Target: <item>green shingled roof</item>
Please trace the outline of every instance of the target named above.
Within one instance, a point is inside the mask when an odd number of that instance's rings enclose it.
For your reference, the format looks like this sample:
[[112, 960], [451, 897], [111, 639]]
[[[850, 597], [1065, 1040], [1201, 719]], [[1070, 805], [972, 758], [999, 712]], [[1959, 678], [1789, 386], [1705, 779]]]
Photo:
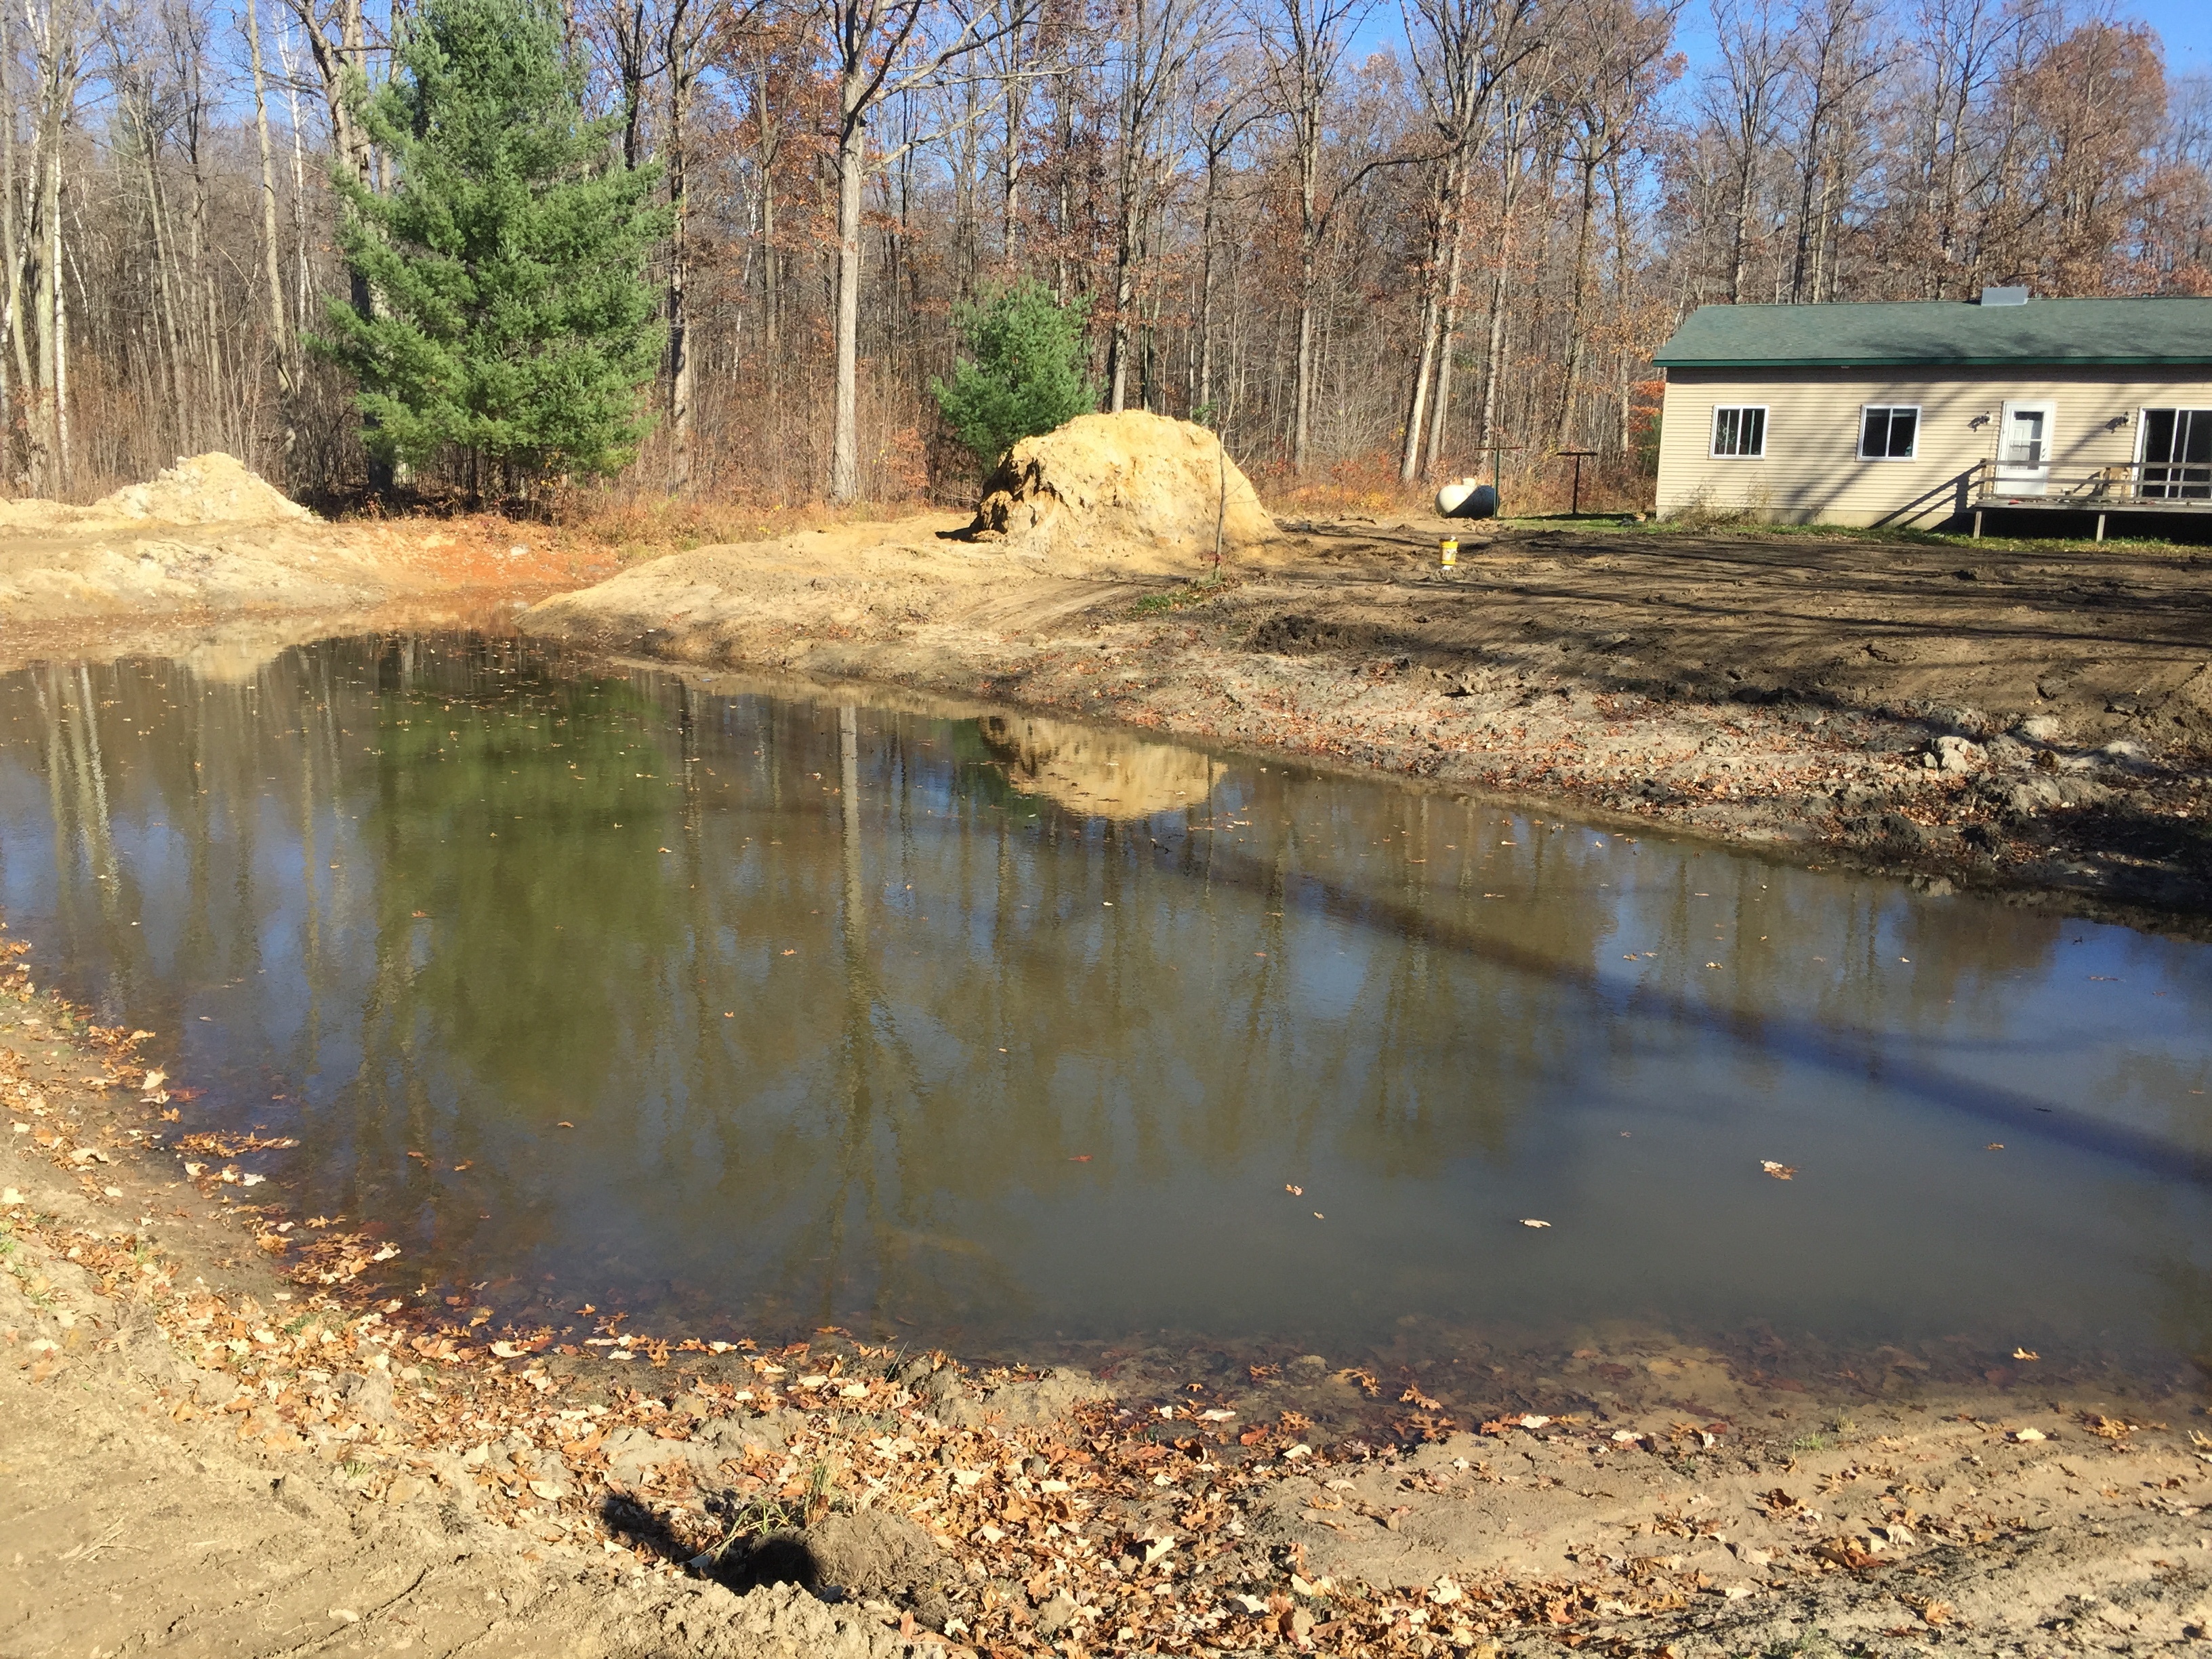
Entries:
[[1726, 368], [2039, 364], [2135, 365], [2212, 362], [2212, 298], [2033, 299], [2023, 305], [1984, 307], [1973, 301], [1833, 303], [1813, 305], [1706, 305], [1689, 315], [1653, 360], [1660, 366]]

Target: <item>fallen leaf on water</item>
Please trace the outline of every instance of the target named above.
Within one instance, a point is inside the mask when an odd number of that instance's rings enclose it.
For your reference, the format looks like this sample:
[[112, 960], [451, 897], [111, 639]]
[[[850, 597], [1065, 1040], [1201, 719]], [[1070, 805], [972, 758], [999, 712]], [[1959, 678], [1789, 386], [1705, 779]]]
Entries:
[[507, 1341], [495, 1341], [490, 1346], [490, 1351], [495, 1357], [504, 1359], [512, 1359], [522, 1357], [526, 1351], [516, 1345]]
[[1285, 1183], [1285, 1190], [1291, 1194], [1302, 1196], [1304, 1192], [1303, 1186]]
[[562, 1128], [573, 1129], [575, 1125], [567, 1121], [561, 1121], [556, 1122], [555, 1127]]
[[1313, 1212], [1315, 1219], [1326, 1219], [1322, 1212]]
[[166, 1079], [166, 1071], [156, 1069], [148, 1072], [141, 1085], [142, 1092], [151, 1094], [158, 1091]]
[[2012, 1355], [2013, 1359], [2023, 1361], [2033, 1361], [2039, 1359], [2039, 1352], [2027, 1350], [2023, 1347], [2016, 1347]]
[[1777, 1180], [1790, 1181], [1797, 1171], [1796, 1166], [1791, 1166], [1771, 1160], [1762, 1160], [1761, 1166], [1763, 1171]]
[[1985, 1150], [1990, 1151], [2005, 1150], [2005, 1143], [1993, 1142], [1986, 1144]]
[[458, 1173], [465, 1171], [472, 1167], [473, 1159], [464, 1161], [453, 1166], [453, 1172]]
[[781, 955], [787, 957], [792, 956], [796, 954], [795, 949], [787, 949], [781, 952]]
[[1073, 1155], [1067, 1161], [1081, 1163], [1091, 1161], [1093, 1155], [1088, 1154]]
[[1546, 1220], [1532, 1218], [1523, 1218], [1520, 1224], [1525, 1227], [1540, 1229], [1551, 1227], [1553, 1224]]

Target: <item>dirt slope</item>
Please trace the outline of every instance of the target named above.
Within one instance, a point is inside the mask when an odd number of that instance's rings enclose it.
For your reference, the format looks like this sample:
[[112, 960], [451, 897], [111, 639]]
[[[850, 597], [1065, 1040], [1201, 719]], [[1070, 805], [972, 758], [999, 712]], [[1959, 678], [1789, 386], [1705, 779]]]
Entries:
[[35, 659], [131, 654], [188, 655], [242, 673], [298, 641], [386, 625], [450, 626], [489, 623], [496, 608], [611, 574], [611, 558], [563, 554], [544, 530], [485, 519], [446, 521], [422, 519], [327, 525], [225, 454], [185, 459], [147, 483], [126, 487], [87, 507], [39, 500], [0, 501], [0, 672]]

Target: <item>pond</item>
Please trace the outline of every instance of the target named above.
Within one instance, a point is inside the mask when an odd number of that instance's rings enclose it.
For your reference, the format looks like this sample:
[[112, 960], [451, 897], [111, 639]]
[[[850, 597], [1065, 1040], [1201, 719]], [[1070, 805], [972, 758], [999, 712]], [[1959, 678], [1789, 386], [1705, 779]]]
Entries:
[[1005, 1354], [1173, 1334], [1323, 1353], [1637, 1336], [2007, 1355], [2015, 1347], [2156, 1362], [2212, 1348], [2212, 949], [2061, 915], [1252, 758], [880, 690], [696, 680], [545, 654], [514, 640], [454, 634], [337, 639], [275, 656], [46, 666], [0, 679], [0, 905], [48, 980], [109, 1020], [155, 1030], [155, 1053], [197, 1091], [180, 1123], [299, 1142], [240, 1158], [301, 1216], [343, 1216], [402, 1245], [403, 1288], [463, 1286], [514, 1319], [562, 1319], [584, 1301], [708, 1337], [812, 1328]]

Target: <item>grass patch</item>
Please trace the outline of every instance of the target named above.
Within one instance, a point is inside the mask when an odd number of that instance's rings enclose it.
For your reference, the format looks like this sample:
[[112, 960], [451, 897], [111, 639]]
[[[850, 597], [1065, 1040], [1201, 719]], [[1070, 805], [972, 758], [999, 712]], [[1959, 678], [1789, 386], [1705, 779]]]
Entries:
[[820, 1521], [840, 1505], [830, 1464], [817, 1461], [811, 1468], [805, 1493], [788, 1498], [767, 1492], [739, 1503], [730, 1493], [708, 1500], [709, 1510], [723, 1522], [723, 1535], [697, 1559], [707, 1565], [719, 1565], [729, 1550], [743, 1540], [764, 1536], [775, 1532], [799, 1529]]
[[1216, 597], [1235, 584], [1220, 575], [1210, 575], [1194, 581], [1145, 595], [1133, 603], [1126, 614], [1132, 618], [1162, 616]]

